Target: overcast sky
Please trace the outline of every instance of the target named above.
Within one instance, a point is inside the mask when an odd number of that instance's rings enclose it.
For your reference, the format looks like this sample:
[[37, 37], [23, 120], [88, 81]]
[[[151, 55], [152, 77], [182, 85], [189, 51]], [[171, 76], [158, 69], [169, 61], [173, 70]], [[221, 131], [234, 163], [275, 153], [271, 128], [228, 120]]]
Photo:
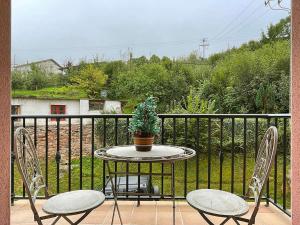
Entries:
[[[81, 59], [89, 60], [96, 56], [100, 59], [115, 59], [126, 58], [129, 48], [133, 53], [134, 58], [143, 55], [148, 57], [153, 54], [161, 56], [178, 57], [187, 55], [194, 50], [199, 51], [199, 45], [203, 37], [207, 38], [209, 45], [206, 50], [206, 56], [215, 52], [221, 51], [233, 46], [238, 46], [242, 43], [250, 40], [259, 38], [261, 33], [271, 23], [275, 23], [289, 14], [284, 11], [276, 11], [264, 6], [264, 0], [13, 0], [12, 15], [12, 59], [17, 64], [50, 58], [56, 59], [61, 65], [68, 60], [76, 62]], [[290, 6], [289, 0], [283, 0], [284, 5]]]

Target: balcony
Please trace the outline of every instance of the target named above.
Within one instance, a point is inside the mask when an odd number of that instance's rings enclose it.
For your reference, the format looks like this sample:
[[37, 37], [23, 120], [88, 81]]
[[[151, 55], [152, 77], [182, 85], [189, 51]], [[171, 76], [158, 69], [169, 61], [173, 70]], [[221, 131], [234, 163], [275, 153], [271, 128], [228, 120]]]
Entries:
[[[162, 128], [160, 136], [156, 138], [156, 143], [169, 145], [186, 146], [196, 150], [196, 156], [192, 159], [176, 163], [175, 168], [175, 190], [177, 202], [176, 224], [206, 224], [195, 210], [188, 206], [184, 200], [187, 193], [195, 189], [204, 188], [222, 189], [242, 196], [246, 194], [248, 182], [251, 177], [260, 141], [266, 129], [271, 125], [277, 126], [279, 133], [279, 141], [274, 166], [268, 181], [263, 199], [257, 219], [257, 224], [290, 224], [290, 114], [249, 114], [245, 115], [221, 114], [175, 114], [164, 114], [160, 116], [162, 123]], [[107, 173], [103, 166], [105, 162], [95, 157], [94, 150], [107, 146], [132, 144], [131, 136], [127, 131], [131, 115], [114, 115], [60, 116], [13, 116], [11, 120], [12, 130], [20, 126], [26, 127], [32, 136], [37, 149], [46, 183], [52, 195], [71, 190], [87, 189], [104, 190]], [[124, 224], [172, 224], [171, 202], [169, 198], [164, 196], [170, 194], [170, 177], [152, 175], [151, 180], [152, 185], [158, 187], [161, 197], [157, 198], [146, 196], [140, 207], [136, 207], [136, 200], [126, 196], [120, 197], [121, 211], [125, 219]], [[14, 163], [13, 153], [11, 163], [12, 168], [11, 173], [12, 224], [18, 224], [22, 221], [34, 225], [33, 218], [19, 174]], [[100, 207], [84, 220], [83, 224], [108, 224], [112, 213], [112, 201], [106, 201], [105, 205]], [[148, 173], [150, 167], [149, 163], [140, 165], [132, 164], [124, 166], [119, 163], [114, 163], [114, 170], [144, 171]], [[153, 173], [161, 173], [170, 169], [167, 165], [154, 162], [151, 166]], [[45, 196], [41, 195], [37, 203], [40, 207]], [[110, 195], [106, 192], [108, 200]]]

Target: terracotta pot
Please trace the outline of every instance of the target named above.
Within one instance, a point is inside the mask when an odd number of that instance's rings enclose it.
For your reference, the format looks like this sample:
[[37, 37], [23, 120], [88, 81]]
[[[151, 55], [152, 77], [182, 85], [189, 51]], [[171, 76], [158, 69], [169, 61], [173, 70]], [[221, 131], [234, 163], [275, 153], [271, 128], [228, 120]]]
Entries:
[[145, 137], [136, 135], [132, 138], [134, 139], [134, 144], [135, 146], [137, 151], [149, 151], [153, 148], [152, 147], [154, 140], [154, 136]]

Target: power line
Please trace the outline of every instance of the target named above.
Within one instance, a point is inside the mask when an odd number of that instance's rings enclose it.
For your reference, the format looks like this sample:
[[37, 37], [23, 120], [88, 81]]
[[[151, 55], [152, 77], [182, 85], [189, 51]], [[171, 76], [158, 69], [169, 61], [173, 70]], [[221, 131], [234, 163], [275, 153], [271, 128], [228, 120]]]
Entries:
[[230, 29], [224, 33], [221, 37], [222, 38], [233, 31], [241, 26], [250, 19], [252, 18], [252, 16], [258, 12], [257, 10], [262, 6], [260, 5], [257, 7], [252, 11], [251, 12], [246, 18], [246, 19], [243, 20], [235, 26]]
[[[247, 28], [253, 24], [253, 21], [246, 21], [250, 23], [243, 24], [242, 26], [240, 26], [234, 27], [236, 28], [231, 31], [235, 31], [235, 33], [238, 33], [244, 29]], [[255, 21], [261, 20], [265, 14], [266, 16], [266, 14], [271, 11], [267, 9], [268, 10], [266, 10], [255, 18]], [[233, 36], [231, 35], [229, 36], [227, 36], [227, 39], [226, 37], [222, 37], [221, 40], [224, 40], [222, 39], [226, 40], [230, 38], [232, 38], [234, 40], [236, 39], [231, 37]], [[227, 34], [228, 33], [224, 34], [224, 35], [228, 35]], [[241, 35], [238, 36], [241, 37]]]
[[237, 21], [237, 19], [243, 15], [246, 10], [252, 6], [255, 1], [251, 0], [250, 0], [249, 4], [247, 4], [245, 8], [243, 8], [241, 12], [228, 23], [221, 31], [222, 32], [217, 33], [215, 36], [214, 35], [212, 39], [214, 39], [221, 35], [224, 32], [233, 24]]
[[[267, 9], [268, 10], [266, 10], [257, 17], [257, 20], [261, 20], [263, 17], [264, 16], [271, 11]], [[243, 28], [248, 27], [252, 24], [250, 23], [248, 23], [244, 26], [240, 27], [237, 31], [238, 32], [240, 32]]]

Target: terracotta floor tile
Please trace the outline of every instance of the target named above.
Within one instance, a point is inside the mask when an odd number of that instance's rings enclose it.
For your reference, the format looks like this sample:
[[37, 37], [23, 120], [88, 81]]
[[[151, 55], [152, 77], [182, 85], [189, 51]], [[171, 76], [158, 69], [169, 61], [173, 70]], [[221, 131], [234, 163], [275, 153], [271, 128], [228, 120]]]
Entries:
[[[147, 201], [141, 202], [141, 206], [137, 207], [136, 202], [130, 201], [120, 201], [119, 203], [122, 219], [124, 225], [172, 225], [172, 201]], [[259, 212], [257, 216], [256, 225], [286, 225], [290, 224], [290, 218], [284, 214], [274, 206], [266, 207], [262, 202]], [[185, 201], [176, 202], [176, 225], [207, 225], [207, 224], [197, 211], [192, 208]], [[20, 200], [15, 202], [15, 205], [11, 207], [11, 225], [37, 225], [33, 220], [33, 217], [28, 200]], [[106, 224], [104, 225], [110, 224], [112, 215], [113, 205], [113, 201], [106, 201], [104, 204], [95, 210], [86, 218], [82, 221], [81, 225]], [[36, 203], [38, 210], [41, 212], [42, 205], [45, 201], [39, 199]], [[213, 222], [221, 222], [222, 218], [210, 217]], [[116, 215], [114, 224], [121, 224], [116, 213]], [[45, 225], [50, 225], [53, 220], [54, 219], [45, 221]], [[59, 225], [69, 224], [63, 220], [60, 220]], [[232, 220], [225, 225], [235, 224]], [[78, 218], [78, 215], [71, 218], [74, 219]], [[251, 209], [253, 209], [253, 204], [251, 204]]]

